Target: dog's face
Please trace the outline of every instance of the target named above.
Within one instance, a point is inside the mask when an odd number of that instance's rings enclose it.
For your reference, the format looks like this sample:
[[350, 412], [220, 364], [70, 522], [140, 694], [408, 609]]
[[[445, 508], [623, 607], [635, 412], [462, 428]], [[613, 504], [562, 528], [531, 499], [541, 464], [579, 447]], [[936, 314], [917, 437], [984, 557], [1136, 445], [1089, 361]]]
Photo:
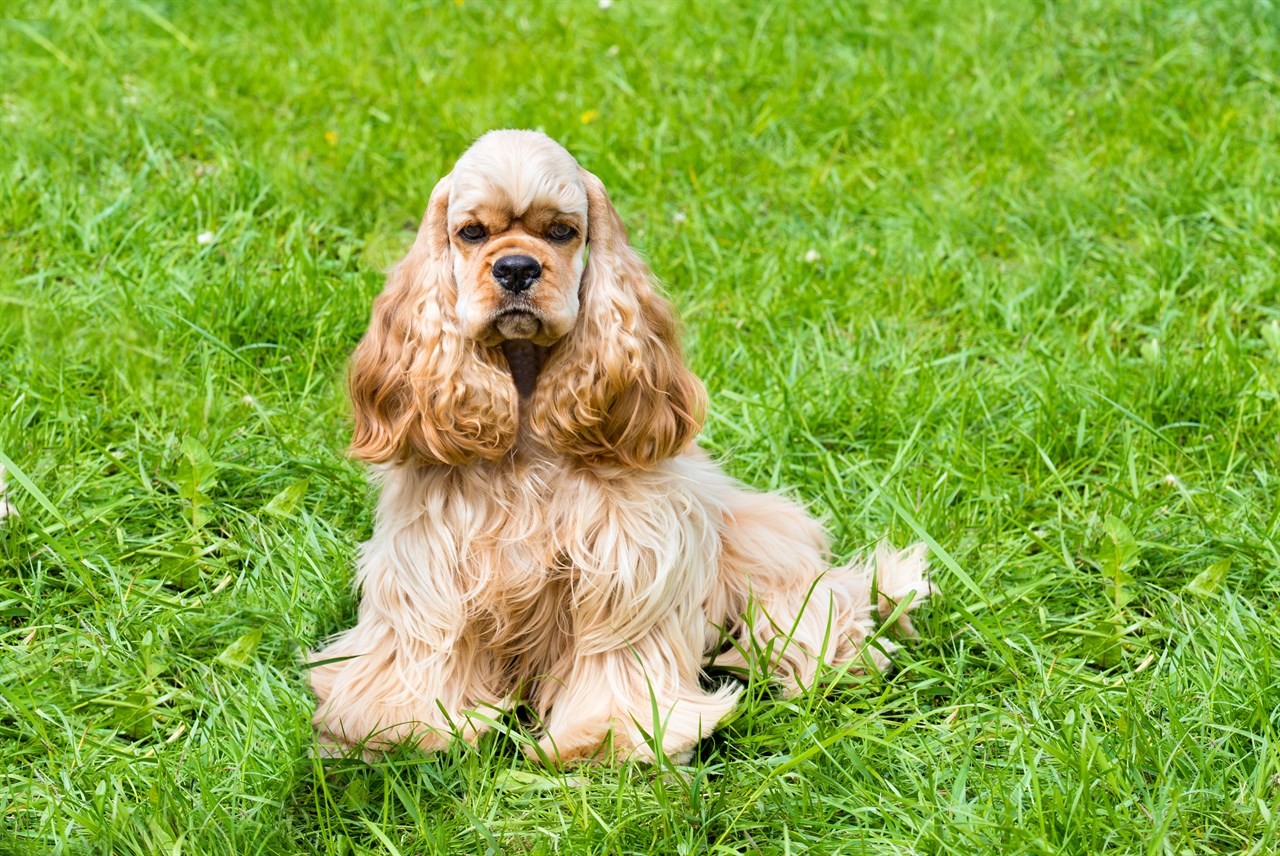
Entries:
[[447, 212], [447, 224], [452, 268], [457, 288], [456, 310], [461, 333], [488, 346], [519, 338], [547, 347], [571, 331], [579, 312], [579, 293], [588, 223], [588, 198], [579, 167], [567, 152], [545, 137], [525, 132], [501, 132], [485, 136], [460, 159], [453, 172]]
[[541, 133], [526, 131], [494, 131], [477, 141], [433, 190], [414, 247], [392, 271], [352, 363], [349, 382], [355, 417], [354, 456], [377, 462], [407, 461], [464, 466], [480, 459], [497, 462], [510, 454], [525, 431], [541, 453], [571, 457], [592, 465], [650, 467], [685, 450], [700, 426], [705, 398], [701, 384], [682, 362], [674, 310], [654, 288], [650, 271], [628, 241], [626, 230], [600, 179], [579, 167], [572, 155]]

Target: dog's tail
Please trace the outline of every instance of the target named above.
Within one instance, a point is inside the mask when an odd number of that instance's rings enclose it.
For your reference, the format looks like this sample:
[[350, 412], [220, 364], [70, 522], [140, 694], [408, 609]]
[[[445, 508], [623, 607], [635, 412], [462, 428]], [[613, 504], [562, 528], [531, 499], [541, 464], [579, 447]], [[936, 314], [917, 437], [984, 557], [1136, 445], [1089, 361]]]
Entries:
[[904, 550], [896, 551], [886, 542], [882, 542], [875, 551], [874, 564], [874, 580], [877, 596], [877, 610], [881, 621], [888, 621], [900, 605], [904, 605], [893, 624], [904, 636], [913, 637], [918, 635], [908, 614], [918, 607], [934, 590], [927, 573], [927, 549], [924, 543], [917, 543]]
[[[904, 635], [916, 634], [909, 616], [934, 591], [927, 577], [926, 546], [920, 543], [901, 551], [882, 543], [870, 558], [828, 568], [822, 529], [795, 504], [778, 496], [754, 494], [742, 497], [726, 530], [717, 591], [708, 601], [709, 613], [727, 618], [725, 629], [733, 643], [710, 659], [713, 665], [750, 669], [754, 663], [767, 670], [791, 693], [813, 685], [823, 667], [862, 672], [886, 669], [897, 646], [880, 631], [891, 628]], [[893, 622], [877, 631], [875, 615], [883, 622]]]

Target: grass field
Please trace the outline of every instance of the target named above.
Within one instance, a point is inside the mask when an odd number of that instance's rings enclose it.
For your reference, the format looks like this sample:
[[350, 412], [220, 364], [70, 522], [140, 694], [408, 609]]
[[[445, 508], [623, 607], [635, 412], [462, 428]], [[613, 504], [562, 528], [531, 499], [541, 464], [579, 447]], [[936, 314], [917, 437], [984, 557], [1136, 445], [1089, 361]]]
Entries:
[[[1280, 257], [1280, 6], [1245, 2], [694, 3], [416, 4], [4, 3], [0, 11], [0, 441], [14, 513], [0, 527], [0, 853], [1073, 853], [1273, 853], [1280, 847]], [[509, 126], [544, 128], [604, 179], [642, 249], [685, 314], [689, 357], [712, 394], [703, 442], [745, 481], [801, 497], [829, 522], [841, 557], [888, 537], [935, 543], [936, 596], [893, 675], [845, 679], [828, 694], [785, 701], [752, 680], [739, 716], [685, 767], [545, 771], [522, 760], [517, 732], [431, 757], [406, 752], [371, 766], [315, 761], [302, 653], [353, 621], [352, 558], [371, 521], [363, 470], [345, 458], [344, 361], [361, 334], [384, 267], [406, 249], [433, 183], [481, 131]]]

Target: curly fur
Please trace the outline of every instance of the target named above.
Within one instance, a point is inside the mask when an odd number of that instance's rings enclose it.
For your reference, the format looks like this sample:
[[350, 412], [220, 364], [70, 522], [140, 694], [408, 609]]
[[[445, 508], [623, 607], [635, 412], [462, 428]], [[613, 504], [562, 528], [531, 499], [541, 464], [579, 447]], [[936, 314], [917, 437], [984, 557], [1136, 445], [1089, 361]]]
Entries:
[[[537, 755], [558, 763], [582, 759], [682, 757], [734, 707], [734, 686], [704, 688], [704, 665], [767, 668], [790, 693], [814, 685], [823, 667], [885, 668], [894, 646], [882, 638], [869, 645], [876, 611], [885, 616], [904, 598], [914, 608], [929, 593], [922, 546], [832, 568], [823, 529], [792, 500], [753, 491], [729, 478], [693, 443], [705, 411], [704, 388], [682, 361], [675, 314], [633, 247], [602, 183], [551, 140], [534, 132], [500, 131], [483, 136], [435, 188], [414, 247], [391, 273], [351, 365], [350, 390], [356, 416], [352, 455], [371, 462], [381, 489], [373, 537], [362, 547], [356, 579], [363, 593], [357, 625], [314, 656], [315, 723], [324, 744], [372, 752], [410, 739], [431, 750], [457, 736], [474, 741], [497, 712], [527, 704], [542, 728]], [[500, 287], [492, 265], [513, 252], [539, 260], [542, 275], [524, 294]], [[469, 224], [485, 229], [483, 242], [467, 238]], [[898, 627], [912, 632], [904, 611]]]

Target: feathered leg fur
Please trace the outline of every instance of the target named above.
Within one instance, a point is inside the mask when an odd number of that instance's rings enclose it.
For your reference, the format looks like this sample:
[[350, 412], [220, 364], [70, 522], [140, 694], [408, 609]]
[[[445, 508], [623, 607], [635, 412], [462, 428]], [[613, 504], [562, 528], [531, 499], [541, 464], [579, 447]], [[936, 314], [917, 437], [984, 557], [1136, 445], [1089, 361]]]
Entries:
[[[411, 740], [427, 750], [441, 748], [455, 735], [474, 741], [487, 726], [470, 717], [468, 712], [505, 707], [507, 691], [492, 649], [480, 634], [473, 606], [477, 576], [487, 570], [472, 548], [473, 533], [489, 521], [464, 503], [449, 503], [449, 497], [465, 489], [465, 471], [424, 470], [414, 467], [390, 467], [382, 473], [382, 490], [373, 537], [362, 546], [357, 576], [362, 592], [358, 623], [312, 657], [311, 683], [318, 700], [314, 723], [323, 741], [344, 749], [355, 747], [376, 749]], [[493, 508], [488, 514], [500, 518], [502, 508]]]
[[668, 757], [682, 757], [732, 709], [738, 692], [729, 686], [710, 691], [701, 686], [701, 660], [707, 637], [707, 618], [701, 607], [715, 580], [720, 508], [693, 471], [674, 462], [621, 478], [602, 478], [584, 470], [556, 484], [550, 512], [557, 554], [571, 573], [572, 651], [544, 682], [533, 703], [545, 729], [540, 749], [555, 762], [605, 758], [610, 732], [614, 757], [653, 760], [655, 744]]
[[[540, 753], [556, 763], [615, 758], [653, 760], [657, 752], [681, 759], [732, 710], [738, 689], [703, 687], [703, 663], [765, 669], [793, 694], [813, 685], [823, 667], [884, 668], [894, 645], [874, 633], [873, 612], [886, 618], [904, 598], [912, 609], [929, 594], [922, 546], [903, 551], [878, 550], [874, 561], [831, 568], [823, 529], [802, 508], [782, 496], [750, 492], [698, 453], [621, 476], [551, 467], [504, 482], [500, 470], [387, 469], [375, 535], [364, 547], [359, 569], [363, 595], [358, 625], [314, 657], [311, 681], [319, 702], [315, 722], [323, 740], [344, 747], [382, 748], [407, 739], [434, 750], [456, 735], [472, 741], [486, 729], [483, 721], [521, 694], [541, 721]], [[898, 628], [911, 631], [904, 611]]]

